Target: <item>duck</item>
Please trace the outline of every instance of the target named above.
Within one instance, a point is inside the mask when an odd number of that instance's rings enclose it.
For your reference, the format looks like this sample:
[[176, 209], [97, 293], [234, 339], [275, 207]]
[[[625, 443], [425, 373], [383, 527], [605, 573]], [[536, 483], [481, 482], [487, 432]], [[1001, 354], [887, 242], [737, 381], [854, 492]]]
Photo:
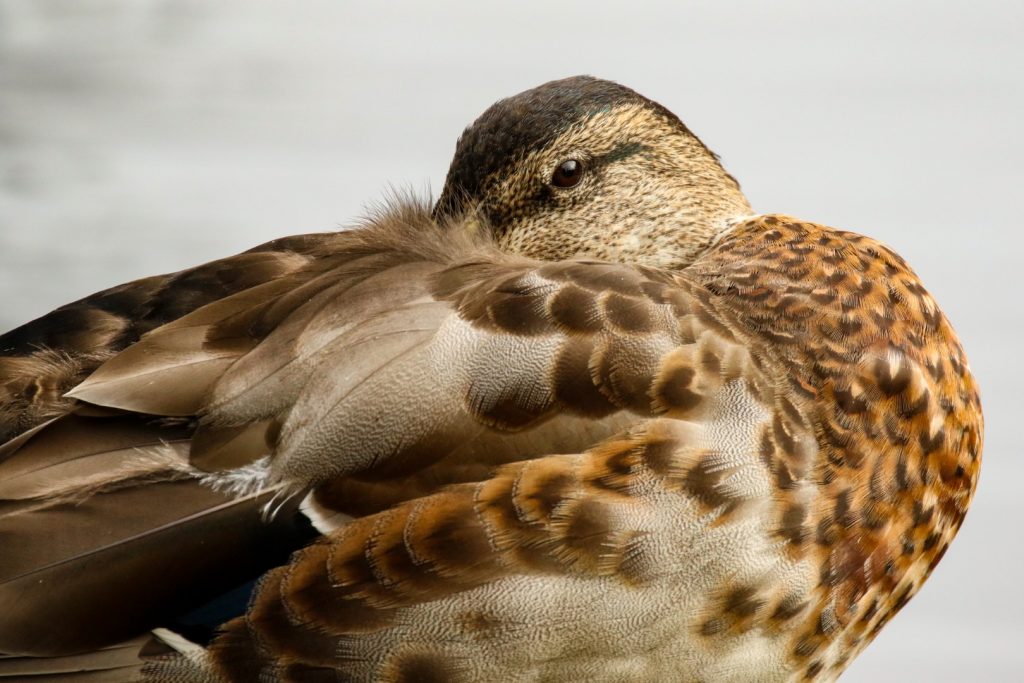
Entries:
[[616, 82], [580, 76], [552, 81], [495, 103], [461, 134], [438, 201], [400, 195], [348, 231], [286, 237], [189, 270], [138, 280], [75, 301], [0, 338], [0, 676], [84, 672], [88, 680], [184, 683], [344, 681], [834, 681], [920, 589], [958, 532], [974, 494], [981, 462], [983, 420], [977, 385], [952, 326], [904, 258], [872, 238], [784, 215], [755, 213], [721, 160], [669, 109]]

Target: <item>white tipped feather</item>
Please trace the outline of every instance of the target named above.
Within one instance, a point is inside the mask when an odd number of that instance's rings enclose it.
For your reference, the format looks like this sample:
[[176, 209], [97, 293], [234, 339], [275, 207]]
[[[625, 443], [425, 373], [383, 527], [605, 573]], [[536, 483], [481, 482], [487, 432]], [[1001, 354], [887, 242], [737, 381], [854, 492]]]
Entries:
[[316, 502], [314, 492], [309, 492], [300, 503], [300, 510], [310, 521], [317, 530], [326, 535], [346, 525], [354, 519], [352, 516], [329, 509]]
[[156, 638], [179, 653], [187, 655], [193, 655], [197, 653], [204, 653], [205, 649], [202, 646], [187, 639], [183, 636], [171, 630], [163, 628], [157, 628], [150, 631]]

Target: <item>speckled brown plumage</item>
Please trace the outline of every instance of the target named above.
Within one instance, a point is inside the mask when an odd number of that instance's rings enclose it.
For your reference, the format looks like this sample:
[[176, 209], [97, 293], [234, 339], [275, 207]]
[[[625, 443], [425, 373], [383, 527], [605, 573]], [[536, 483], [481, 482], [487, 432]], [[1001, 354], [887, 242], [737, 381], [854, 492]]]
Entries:
[[[464, 134], [438, 207], [405, 203], [348, 232], [279, 244], [261, 251], [278, 270], [182, 310], [94, 370], [95, 359], [79, 362], [88, 378], [48, 412], [59, 419], [9, 446], [0, 468], [0, 497], [20, 501], [0, 524], [17, 530], [84, 487], [87, 506], [155, 484], [202, 492], [209, 481], [257, 496], [296, 492], [324, 536], [263, 576], [246, 613], [227, 623], [209, 648], [149, 656], [144, 680], [154, 681], [833, 680], [921, 586], [963, 522], [980, 466], [982, 426], [976, 387], [952, 328], [903, 259], [869, 238], [778, 215], [752, 216], [735, 182], [674, 115], [619, 85], [569, 78], [502, 101]], [[587, 174], [568, 189], [549, 186], [551, 170], [567, 158], [581, 159]], [[133, 445], [169, 444], [136, 469], [103, 470], [99, 464], [130, 460]], [[41, 352], [76, 356], [84, 346], [74, 335], [54, 336]], [[23, 406], [7, 409], [20, 430], [38, 423]], [[71, 476], [58, 468], [77, 448], [86, 454]], [[52, 459], [29, 495], [24, 473]], [[47, 651], [74, 646], [75, 638], [60, 630]], [[113, 563], [101, 581], [132, 580]], [[106, 425], [113, 443], [98, 448], [98, 425]], [[53, 328], [45, 319], [22, 338]], [[5, 384], [28, 382], [24, 369]], [[496, 147], [503, 127], [516, 133]], [[0, 629], [0, 642], [23, 642]], [[84, 601], [69, 585], [66, 600]]]
[[[760, 357], [782, 361], [777, 386], [788, 380], [788, 393], [775, 396], [772, 426], [762, 430], [762, 459], [775, 477], [778, 531], [792, 557], [814, 557], [821, 571], [794, 654], [807, 660], [808, 673], [841, 669], [917, 591], [942, 556], [964, 519], [979, 472], [983, 428], [978, 391], [956, 336], [936, 304], [901, 257], [872, 239], [779, 216], [766, 216], [738, 227], [690, 271], [710, 290], [728, 302], [738, 320], [768, 342]], [[801, 448], [801, 440], [812, 438], [816, 453]]]

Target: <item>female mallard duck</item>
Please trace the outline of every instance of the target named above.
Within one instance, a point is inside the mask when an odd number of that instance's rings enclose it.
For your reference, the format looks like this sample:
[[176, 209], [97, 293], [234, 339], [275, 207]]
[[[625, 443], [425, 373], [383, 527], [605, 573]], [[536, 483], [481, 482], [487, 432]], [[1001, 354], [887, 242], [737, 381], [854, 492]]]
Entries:
[[[460, 138], [442, 195], [434, 209], [404, 200], [350, 232], [285, 238], [193, 270], [129, 283], [64, 307], [0, 338], [0, 459], [0, 651], [51, 658], [5, 660], [22, 671], [70, 670], [107, 652], [105, 680], [198, 681], [833, 680], [922, 585], [959, 529], [973, 493], [981, 458], [982, 420], [975, 382], [950, 324], [902, 258], [872, 239], [777, 215], [753, 215], [737, 184], [708, 149], [670, 111], [620, 85], [581, 76], [547, 84], [492, 105]], [[165, 633], [162, 644], [110, 646], [157, 627], [167, 627], [207, 647]], [[230, 619], [230, 597], [263, 572], [247, 606]], [[226, 621], [210, 642], [197, 624]]]

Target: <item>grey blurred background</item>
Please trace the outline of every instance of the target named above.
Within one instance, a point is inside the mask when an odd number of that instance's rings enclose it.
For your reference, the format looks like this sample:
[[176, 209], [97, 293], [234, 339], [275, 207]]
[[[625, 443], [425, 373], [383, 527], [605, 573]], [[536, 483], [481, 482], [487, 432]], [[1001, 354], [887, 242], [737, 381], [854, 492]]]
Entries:
[[228, 0], [0, 0], [0, 328], [7, 329], [85, 294], [133, 278], [194, 265], [285, 234], [334, 229], [349, 222], [391, 186], [438, 192], [458, 133], [492, 101], [553, 78], [584, 72], [621, 81], [670, 107], [720, 155], [759, 211], [779, 211], [869, 234], [890, 243], [914, 265], [959, 330], [983, 390], [988, 425], [982, 483], [962, 533], [924, 590], [850, 669], [845, 681], [1024, 681], [1024, 639], [1020, 489], [1024, 467], [1017, 457], [1023, 436], [1012, 430], [1024, 411], [1024, 371], [1017, 352], [1024, 322], [1018, 291], [1022, 267], [1017, 204], [1024, 181], [1024, 3], [992, 0], [965, 2], [632, 2], [615, 11], [586, 2], [521, 2], [500, 11], [469, 3]]

